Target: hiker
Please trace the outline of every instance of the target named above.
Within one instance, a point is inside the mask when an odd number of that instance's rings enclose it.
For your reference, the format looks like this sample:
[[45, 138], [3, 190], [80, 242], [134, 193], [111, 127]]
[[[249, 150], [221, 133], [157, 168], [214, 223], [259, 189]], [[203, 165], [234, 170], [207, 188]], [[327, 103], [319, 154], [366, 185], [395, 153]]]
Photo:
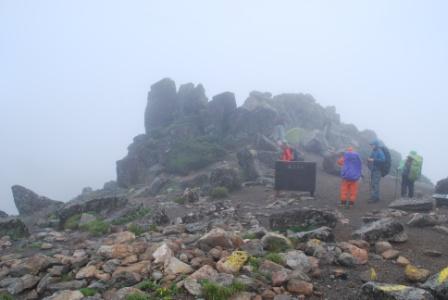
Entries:
[[410, 198], [414, 198], [414, 185], [416, 180], [418, 180], [421, 174], [423, 159], [422, 157], [418, 155], [416, 151], [411, 151], [407, 157], [406, 160], [401, 162], [399, 169], [402, 175], [401, 190], [401, 196], [404, 197], [408, 196]]
[[371, 191], [371, 195], [369, 203], [374, 203], [380, 201], [380, 186], [381, 176], [385, 176], [383, 172], [383, 168], [386, 161], [386, 156], [382, 149], [379, 141], [375, 140], [370, 143], [372, 147], [372, 151], [368, 159], [368, 166], [371, 172], [371, 180], [370, 185]]
[[286, 141], [283, 141], [282, 144], [282, 153], [280, 159], [282, 161], [293, 161], [294, 159], [294, 152], [292, 148], [290, 147]]
[[362, 173], [362, 162], [360, 157], [358, 153], [353, 151], [353, 147], [348, 147], [341, 157], [337, 161], [338, 165], [341, 166], [341, 175], [342, 179], [340, 191], [340, 207], [352, 208], [357, 198], [358, 190], [358, 182], [361, 177]]

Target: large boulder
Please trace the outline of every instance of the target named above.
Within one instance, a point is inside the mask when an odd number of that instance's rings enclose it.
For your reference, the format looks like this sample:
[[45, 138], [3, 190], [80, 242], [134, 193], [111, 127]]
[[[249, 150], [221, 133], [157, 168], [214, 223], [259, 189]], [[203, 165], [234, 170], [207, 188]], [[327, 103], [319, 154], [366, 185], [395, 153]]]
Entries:
[[434, 202], [432, 198], [426, 197], [428, 198], [420, 198], [418, 199], [414, 198], [408, 199], [410, 198], [402, 198], [395, 200], [389, 204], [389, 208], [407, 211], [430, 211], [432, 210], [434, 206]]
[[15, 204], [20, 215], [23, 216], [28, 216], [36, 214], [37, 212], [44, 211], [48, 212], [56, 210], [63, 205], [63, 202], [59, 201], [52, 200], [46, 197], [38, 195], [34, 192], [22, 186], [18, 185], [14, 185], [12, 188], [12, 192]]
[[435, 189], [435, 192], [438, 194], [448, 194], [448, 177], [437, 182]]
[[337, 221], [337, 216], [332, 212], [327, 210], [312, 208], [301, 208], [299, 209], [289, 210], [284, 212], [276, 213], [270, 215], [269, 220], [271, 229], [276, 230], [285, 231], [295, 227], [303, 230], [312, 229], [324, 226], [335, 228]]
[[168, 126], [173, 122], [179, 110], [179, 106], [175, 82], [169, 78], [165, 78], [156, 83], [151, 86], [151, 89], [148, 95], [148, 102], [145, 113], [145, 127], [147, 135], [154, 130]]
[[244, 148], [237, 153], [238, 162], [243, 172], [244, 179], [247, 180], [255, 180], [259, 177], [260, 177], [261, 172], [258, 165], [258, 161], [256, 159], [256, 151], [248, 148]]
[[322, 161], [322, 167], [325, 172], [332, 175], [339, 176], [340, 176], [341, 169], [339, 165], [337, 163], [338, 158], [340, 157], [340, 153], [337, 153], [329, 152], [324, 155], [323, 163]]
[[369, 223], [365, 225], [353, 233], [353, 237], [356, 239], [361, 239], [373, 244], [374, 243], [379, 240], [387, 240], [393, 242], [399, 241], [405, 233], [403, 225], [399, 222], [392, 219], [387, 218], [385, 219], [381, 219], [377, 221]]
[[108, 197], [103, 197], [81, 201], [70, 202], [63, 206], [57, 213], [59, 217], [60, 221], [60, 225], [63, 226], [68, 219], [72, 216], [88, 212], [93, 212], [97, 213], [110, 212], [125, 207], [128, 202], [127, 198], [120, 196], [112, 196]]
[[21, 220], [17, 218], [8, 217], [6, 218], [0, 218], [0, 238], [4, 236], [8, 236], [13, 239], [18, 239], [29, 236], [29, 232], [27, 227], [26, 226]]
[[372, 282], [368, 282], [362, 286], [358, 295], [358, 300], [433, 300], [434, 298], [430, 293], [422, 289], [401, 285], [391, 284], [387, 284]]
[[224, 249], [235, 249], [239, 247], [243, 242], [241, 238], [234, 234], [230, 232], [224, 230], [220, 228], [213, 229], [205, 235], [200, 238], [197, 242], [197, 247], [205, 251], [208, 251], [216, 247], [220, 247]]
[[293, 232], [289, 231], [288, 233], [288, 237], [291, 238], [295, 238], [299, 240], [300, 241], [305, 242], [311, 239], [317, 239], [323, 241], [330, 242], [334, 242], [334, 235], [332, 231], [332, 228], [325, 226], [308, 231]]

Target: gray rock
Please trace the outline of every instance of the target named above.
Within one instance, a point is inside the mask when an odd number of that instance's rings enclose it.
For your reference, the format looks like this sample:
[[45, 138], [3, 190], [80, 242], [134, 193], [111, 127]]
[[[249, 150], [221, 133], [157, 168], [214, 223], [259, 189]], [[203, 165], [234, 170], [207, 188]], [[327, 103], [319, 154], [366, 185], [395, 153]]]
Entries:
[[438, 219], [437, 215], [428, 214], [424, 214], [416, 213], [411, 219], [408, 223], [409, 226], [416, 227], [431, 227], [440, 224], [440, 222]]
[[300, 241], [307, 241], [311, 239], [317, 239], [323, 241], [329, 242], [333, 242], [334, 240], [334, 235], [331, 228], [329, 227], [324, 226], [310, 231], [306, 231], [298, 232], [297, 233], [289, 231], [288, 233], [288, 237], [291, 238], [296, 238]]
[[435, 192], [438, 194], [448, 194], [448, 177], [437, 182], [435, 189]]
[[356, 239], [361, 239], [366, 241], [370, 243], [374, 243], [379, 240], [396, 241], [402, 237], [404, 233], [404, 228], [402, 224], [397, 221], [387, 218], [386, 218], [365, 225], [353, 233], [353, 237]]
[[152, 181], [149, 187], [148, 193], [150, 194], [148, 195], [154, 196], [158, 195], [165, 185], [168, 183], [168, 179], [164, 177], [160, 176], [158, 176]]
[[243, 174], [245, 180], [256, 180], [261, 174], [260, 168], [256, 159], [256, 151], [248, 148], [244, 148], [237, 153], [237, 157], [239, 165], [242, 170]]
[[292, 248], [292, 245], [288, 238], [282, 235], [274, 233], [270, 232], [272, 233], [268, 233], [264, 236], [263, 237], [261, 241], [264, 249], [270, 252], [281, 252]]
[[0, 218], [7, 218], [9, 215], [5, 212], [1, 210], [0, 211]]
[[156, 83], [151, 86], [151, 90], [148, 95], [148, 102], [145, 113], [145, 129], [147, 134], [156, 129], [165, 127], [171, 124], [179, 111], [179, 106], [175, 82], [169, 78], [165, 78]]
[[311, 228], [326, 226], [332, 228], [336, 227], [337, 220], [336, 216], [333, 212], [325, 210], [312, 208], [301, 208], [299, 209], [289, 210], [284, 212], [276, 213], [270, 215], [269, 220], [271, 229], [276, 230], [285, 231], [292, 227]]
[[178, 99], [181, 113], [188, 116], [191, 115], [195, 115], [200, 114], [201, 111], [206, 109], [208, 100], [205, 94], [205, 90], [203, 86], [199, 84], [195, 87], [193, 83], [188, 83], [180, 86], [178, 93]]
[[60, 225], [63, 226], [66, 220], [72, 216], [78, 214], [89, 212], [101, 213], [102, 212], [110, 212], [124, 207], [128, 202], [127, 198], [122, 197], [118, 196], [114, 197], [105, 197], [76, 202], [70, 202], [64, 205], [57, 213], [59, 217], [60, 221]]
[[236, 111], [237, 107], [235, 96], [232, 92], [226, 92], [214, 96], [212, 100], [208, 103], [207, 110], [207, 132], [211, 134], [216, 136], [221, 137], [225, 135], [229, 132], [230, 126], [230, 118], [232, 114]]
[[38, 212], [43, 211], [48, 212], [56, 210], [63, 205], [63, 202], [52, 200], [46, 197], [41, 196], [30, 190], [22, 186], [18, 185], [14, 185], [12, 188], [12, 192], [15, 204], [20, 215], [23, 216], [28, 216], [36, 214]]
[[418, 199], [410, 198], [412, 199], [406, 198], [402, 198], [394, 201], [389, 204], [389, 208], [407, 211], [430, 211], [432, 210], [434, 206], [434, 202], [432, 198], [424, 198]]
[[26, 226], [20, 219], [11, 217], [7, 217], [9, 218], [0, 218], [0, 237], [8, 235], [11, 239], [18, 239], [29, 236], [29, 232], [27, 227]]
[[428, 292], [422, 289], [402, 285], [388, 284], [378, 283], [372, 282], [368, 282], [362, 286], [359, 292], [357, 299], [362, 300], [434, 300], [434, 297]]
[[290, 251], [283, 255], [284, 259], [286, 266], [287, 266], [294, 270], [299, 270], [305, 273], [308, 273], [311, 269], [311, 264], [309, 259], [307, 255], [305, 255], [302, 251], [297, 250], [291, 251]]
[[50, 257], [43, 255], [35, 255], [26, 258], [22, 260], [17, 264], [12, 267], [9, 274], [12, 276], [17, 276], [17, 277], [29, 274], [36, 275], [40, 272], [46, 269], [52, 263], [52, 259]]
[[265, 251], [264, 251], [262, 242], [259, 240], [249, 240], [249, 241], [241, 245], [241, 250], [245, 251], [251, 255], [252, 256], [256, 256], [260, 257], [265, 255]]
[[438, 225], [440, 226], [436, 226], [435, 225], [434, 230], [442, 234], [448, 235], [448, 227], [446, 226]]
[[431, 291], [436, 298], [437, 299], [445, 300], [448, 299], [448, 267], [442, 270], [438, 273], [432, 276], [423, 284], [422, 288], [426, 289]]
[[257, 135], [256, 149], [259, 150], [271, 152], [280, 152], [281, 150], [279, 146], [273, 141], [265, 136], [261, 134]]
[[343, 266], [348, 267], [354, 267], [356, 264], [356, 259], [349, 253], [344, 252], [337, 258], [337, 262]]
[[87, 286], [87, 281], [85, 280], [71, 280], [73, 281], [69, 281], [54, 283], [50, 284], [47, 286], [47, 290], [51, 291], [55, 291], [72, 290], [78, 290]]
[[185, 231], [191, 234], [202, 232], [206, 230], [207, 228], [207, 224], [203, 223], [188, 223], [190, 224], [186, 224]]
[[19, 278], [14, 278], [14, 280], [9, 286], [8, 284], [7, 290], [10, 294], [15, 295], [22, 293], [24, 291], [33, 287], [39, 282], [40, 278], [40, 277], [28, 274], [25, 275]]

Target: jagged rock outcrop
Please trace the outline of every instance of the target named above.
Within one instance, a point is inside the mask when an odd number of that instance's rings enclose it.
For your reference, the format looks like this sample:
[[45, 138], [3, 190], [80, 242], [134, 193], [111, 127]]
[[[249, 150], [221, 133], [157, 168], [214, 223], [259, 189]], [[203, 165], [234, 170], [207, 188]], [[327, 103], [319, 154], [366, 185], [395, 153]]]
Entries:
[[63, 202], [53, 200], [43, 196], [41, 196], [30, 190], [22, 186], [18, 185], [12, 186], [12, 190], [14, 201], [18, 211], [21, 216], [28, 216], [33, 215], [41, 211], [54, 211], [63, 205]]
[[389, 204], [389, 208], [407, 211], [430, 211], [433, 209], [434, 205], [434, 201], [433, 199], [428, 197], [429, 198], [416, 198], [412, 199], [402, 198], [395, 200]]
[[11, 237], [13, 239], [17, 239], [29, 236], [29, 232], [27, 227], [26, 226], [20, 219], [11, 217], [8, 217], [4, 218], [0, 218], [0, 237], [6, 236], [6, 235]]

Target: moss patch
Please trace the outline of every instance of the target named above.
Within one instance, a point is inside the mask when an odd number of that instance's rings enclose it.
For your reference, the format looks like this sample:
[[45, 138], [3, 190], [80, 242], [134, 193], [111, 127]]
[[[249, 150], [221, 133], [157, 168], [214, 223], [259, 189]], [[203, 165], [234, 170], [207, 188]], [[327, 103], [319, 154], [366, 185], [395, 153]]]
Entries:
[[217, 284], [206, 280], [201, 282], [202, 287], [205, 299], [208, 300], [226, 300], [237, 294], [246, 290], [248, 288], [243, 284], [238, 282], [234, 282], [230, 285], [226, 287]]
[[210, 192], [210, 197], [214, 199], [220, 199], [225, 198], [229, 196], [229, 192], [227, 188], [225, 187], [214, 187]]

